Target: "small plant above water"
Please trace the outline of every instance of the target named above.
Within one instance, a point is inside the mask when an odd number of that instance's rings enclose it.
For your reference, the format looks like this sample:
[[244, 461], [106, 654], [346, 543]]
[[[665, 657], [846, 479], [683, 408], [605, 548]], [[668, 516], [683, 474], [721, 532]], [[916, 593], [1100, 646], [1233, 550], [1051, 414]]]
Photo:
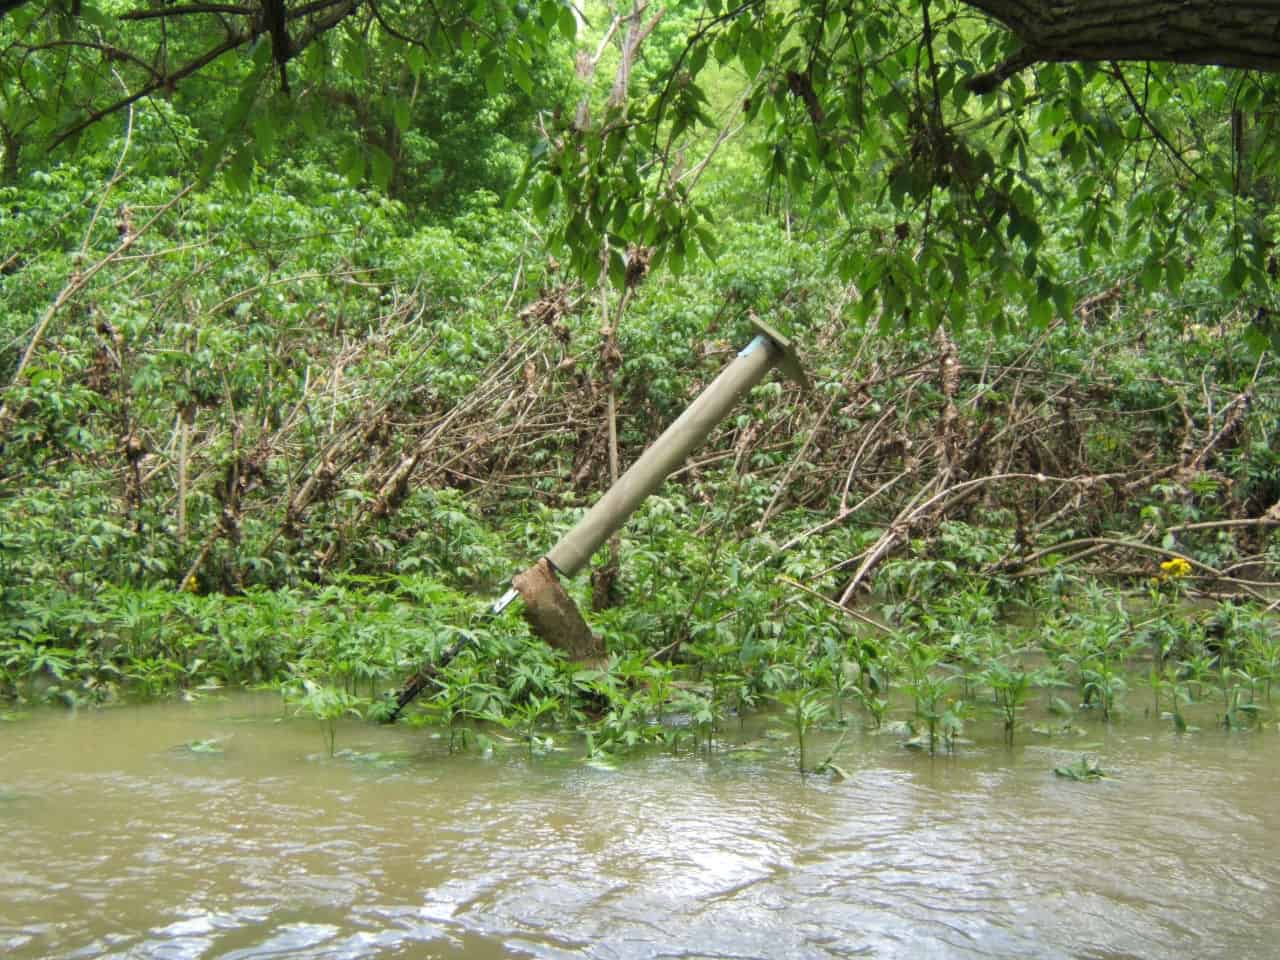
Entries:
[[286, 703], [293, 707], [295, 715], [312, 717], [320, 722], [329, 757], [333, 757], [335, 752], [337, 721], [346, 716], [361, 718], [364, 701], [344, 689], [319, 683], [304, 677], [300, 682], [286, 686], [284, 693]]
[[208, 739], [199, 739], [190, 741], [183, 745], [181, 749], [192, 754], [219, 755], [223, 753], [224, 749], [222, 741], [217, 738], [210, 738]]
[[1001, 660], [991, 662], [979, 677], [992, 691], [993, 697], [1002, 717], [1004, 737], [1007, 743], [1012, 744], [1023, 705], [1032, 687], [1038, 684], [1040, 679], [1037, 674], [1029, 673], [1020, 665], [1015, 670]]
[[[962, 728], [963, 708], [946, 695], [954, 676], [940, 672], [947, 668], [941, 662], [941, 655], [935, 648], [916, 645], [909, 652], [906, 664], [906, 686], [913, 700], [913, 728], [921, 739], [920, 746], [926, 745], [930, 755], [935, 752], [939, 737], [948, 749], [952, 748]], [[916, 740], [907, 743], [915, 746]]]
[[562, 707], [559, 698], [551, 696], [543, 697], [531, 693], [525, 702], [508, 704], [505, 711], [495, 710], [485, 714], [485, 718], [517, 736], [524, 746], [529, 758], [549, 752], [555, 746], [551, 736], [539, 736], [539, 724], [557, 712]]
[[1098, 764], [1096, 760], [1083, 754], [1077, 761], [1071, 764], [1054, 768], [1054, 772], [1057, 776], [1070, 780], [1079, 782], [1088, 781], [1095, 781], [1110, 776]]
[[785, 711], [780, 719], [788, 725], [794, 734], [798, 750], [798, 767], [801, 775], [810, 772], [806, 764], [807, 737], [810, 730], [825, 720], [829, 714], [830, 704], [817, 689], [799, 689], [782, 691], [772, 697]]

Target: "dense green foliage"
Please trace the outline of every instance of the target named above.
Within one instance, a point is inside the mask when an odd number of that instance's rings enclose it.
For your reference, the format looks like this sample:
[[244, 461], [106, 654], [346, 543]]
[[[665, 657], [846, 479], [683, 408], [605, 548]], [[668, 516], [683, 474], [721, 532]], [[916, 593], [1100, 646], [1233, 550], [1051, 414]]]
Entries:
[[[1266, 351], [1271, 230], [1269, 81], [1211, 70], [1053, 65], [978, 97], [963, 82], [1001, 48], [960, 6], [936, 4], [925, 43], [914, 13], [799, 6], [757, 17], [699, 5], [672, 6], [639, 49], [625, 98], [613, 94], [619, 54], [607, 47], [590, 82], [574, 75], [564, 6], [489, 10], [503, 29], [440, 32], [416, 6], [343, 20], [279, 70], [268, 43], [220, 58], [167, 96], [140, 99], [43, 152], [105, 94], [92, 49], [54, 44], [23, 62], [65, 76], [68, 102], [33, 112], [12, 62], [32, 39], [84, 26], [24, 8], [1, 19], [5, 130], [20, 133], [0, 203], [0, 696], [75, 704], [269, 682], [328, 725], [354, 710], [378, 716], [387, 687], [464, 636], [473, 639], [412, 716], [445, 729], [457, 749], [502, 731], [536, 753], [553, 728], [583, 732], [592, 751], [712, 748], [730, 716], [758, 707], [780, 710], [800, 749], [816, 724], [904, 720], [931, 750], [981, 723], [1012, 739], [1031, 697], [1109, 719], [1137, 706], [1136, 675], [1180, 730], [1212, 696], [1221, 722], [1242, 729], [1259, 721], [1280, 667], [1280, 642], [1265, 608], [1278, 570], [1277, 388]], [[609, 481], [609, 395], [614, 395], [622, 461], [631, 462], [742, 344], [754, 313], [795, 336], [816, 389], [807, 396], [778, 381], [759, 386], [698, 456], [626, 528], [611, 605], [590, 615], [612, 656], [606, 665], [576, 666], [535, 640], [514, 612], [490, 621], [484, 605], [558, 538]], [[94, 27], [114, 43], [141, 37], [120, 3]], [[211, 22], [171, 56], [194, 56], [221, 35]], [[1229, 116], [1248, 111], [1248, 177]]]
[[[1168, 63], [1048, 62], [970, 4], [946, 0], [914, 4], [854, 1], [814, 4], [688, 0], [661, 8], [588, 6], [585, 19], [566, 1], [419, 5], [390, 0], [163, 7], [121, 1], [92, 4], [15, 0], [0, 9], [0, 119], [6, 180], [29, 171], [31, 158], [101, 149], [120, 117], [141, 103], [169, 118], [155, 135], [207, 175], [223, 160], [229, 181], [246, 188], [256, 168], [303, 149], [316, 152], [354, 184], [368, 180], [411, 202], [454, 207], [458, 190], [506, 188], [515, 172], [501, 142], [538, 139], [520, 182], [578, 274], [592, 280], [605, 262], [621, 284], [629, 250], [643, 246], [678, 273], [694, 253], [717, 248], [716, 210], [696, 189], [706, 161], [741, 123], [753, 131], [748, 157], [772, 209], [826, 228], [829, 267], [858, 286], [857, 315], [890, 330], [919, 321], [1003, 325], [1014, 303], [1040, 323], [1069, 314], [1083, 280], [1120, 265], [1146, 289], [1199, 301], [1204, 286], [1241, 301], [1257, 341], [1272, 336], [1277, 92], [1275, 75]], [[567, 66], [570, 40], [607, 31], [622, 53], [600, 57], [581, 50], [577, 67], [599, 88], [589, 108], [572, 103]], [[1123, 34], [1140, 26], [1117, 16], [1116, 59], [1132, 59]], [[532, 104], [544, 108], [536, 125], [528, 121]]]

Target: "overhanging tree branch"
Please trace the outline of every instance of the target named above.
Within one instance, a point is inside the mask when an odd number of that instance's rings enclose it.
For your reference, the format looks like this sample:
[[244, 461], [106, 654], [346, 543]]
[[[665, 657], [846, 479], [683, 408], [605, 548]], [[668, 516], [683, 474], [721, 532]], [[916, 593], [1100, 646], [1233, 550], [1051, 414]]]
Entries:
[[[93, 111], [60, 132], [50, 142], [48, 149], [54, 149], [99, 121], [162, 89], [173, 89], [181, 81], [197, 73], [220, 56], [255, 40], [264, 34], [271, 34], [273, 59], [283, 71], [285, 63], [319, 37], [337, 26], [360, 6], [361, 0], [321, 0], [287, 11], [281, 0], [268, 0], [267, 6], [285, 15], [278, 23], [267, 16], [258, 17], [256, 11], [231, 5], [193, 4], [170, 8], [173, 15], [189, 15], [197, 13], [225, 13], [233, 11], [253, 15], [248, 28], [243, 30], [229, 30], [222, 41], [178, 69], [161, 74], [151, 71], [153, 79], [136, 90], [104, 107]], [[287, 24], [304, 20], [326, 10], [328, 14], [313, 21], [295, 37], [288, 36]]]
[[162, 75], [151, 65], [131, 52], [115, 45], [86, 39], [63, 39], [50, 41], [26, 47], [25, 52], [26, 57], [41, 51], [62, 48], [73, 48], [94, 50], [102, 54], [105, 60], [117, 60], [129, 63], [154, 77], [162, 79]]
[[288, 19], [292, 20], [309, 15], [327, 7], [335, 8], [327, 16], [315, 22], [295, 38], [293, 45], [295, 54], [302, 51], [317, 38], [335, 27], [358, 9], [362, 0], [343, 0], [335, 4], [330, 0], [324, 2], [312, 4], [308, 7], [291, 13]]
[[1154, 61], [1251, 69], [1280, 72], [1280, 3], [1270, 0], [1147, 0], [1112, 3], [1095, 0], [963, 0], [967, 5], [980, 10], [1007, 27], [1020, 41], [1033, 61]]
[[240, 5], [213, 3], [196, 3], [128, 11], [118, 15], [118, 19], [126, 21], [139, 21], [164, 18], [174, 18], [191, 15], [204, 14], [222, 14], [244, 16], [252, 16], [255, 12], [252, 8]]
[[48, 149], [52, 150], [97, 122], [127, 107], [131, 104], [163, 88], [171, 87], [181, 80], [197, 72], [213, 60], [253, 39], [252, 33], [230, 33], [225, 40], [183, 67], [145, 85], [131, 94], [116, 101], [108, 106], [95, 111], [58, 134], [51, 142]]
[[1194, 179], [1204, 180], [1203, 175], [1193, 167], [1188, 162], [1156, 125], [1143, 105], [1139, 101], [1123, 72], [1119, 64], [1113, 64], [1113, 73], [1123, 88], [1131, 104], [1153, 137], [1168, 151], [1169, 155], [1190, 173]]

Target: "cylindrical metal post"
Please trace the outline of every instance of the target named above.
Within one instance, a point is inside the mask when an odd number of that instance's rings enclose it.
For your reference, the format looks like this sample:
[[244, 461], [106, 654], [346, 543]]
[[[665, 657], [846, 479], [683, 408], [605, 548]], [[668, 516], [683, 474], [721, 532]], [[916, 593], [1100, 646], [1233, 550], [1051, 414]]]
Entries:
[[784, 349], [768, 336], [758, 335], [610, 488], [574, 528], [546, 554], [546, 558], [563, 576], [572, 577], [585, 566], [596, 549], [621, 527], [645, 498], [658, 489], [667, 477], [700, 445], [743, 395], [760, 382], [773, 366], [783, 359]]

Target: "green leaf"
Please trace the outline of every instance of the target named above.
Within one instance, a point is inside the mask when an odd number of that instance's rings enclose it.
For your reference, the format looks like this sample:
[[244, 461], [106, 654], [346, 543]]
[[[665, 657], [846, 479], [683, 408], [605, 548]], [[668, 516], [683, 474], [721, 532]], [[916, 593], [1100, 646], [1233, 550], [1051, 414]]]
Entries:
[[226, 173], [227, 180], [233, 189], [243, 193], [248, 191], [251, 181], [254, 159], [252, 145], [244, 144], [237, 150], [227, 168]]
[[1062, 284], [1055, 284], [1052, 295], [1055, 306], [1058, 312], [1059, 317], [1065, 320], [1069, 320], [1074, 311], [1074, 303], [1069, 288]]
[[270, 40], [265, 34], [255, 40], [251, 48], [251, 59], [254, 67], [260, 70], [264, 69], [272, 62], [272, 52]]
[[1139, 275], [1139, 283], [1146, 292], [1155, 292], [1160, 286], [1162, 270], [1160, 262], [1153, 258], [1144, 263]]
[[365, 162], [365, 153], [359, 144], [352, 144], [344, 152], [338, 164], [339, 171], [344, 177], [349, 185], [353, 187], [359, 185], [364, 176]]
[[329, 66], [328, 48], [322, 36], [309, 44], [302, 56], [302, 62], [305, 72], [310, 76], [317, 79], [321, 78]]
[[1276, 346], [1266, 332], [1252, 325], [1245, 329], [1243, 337], [1245, 344], [1254, 356], [1260, 356], [1270, 348], [1276, 350]]
[[560, 30], [566, 40], [573, 41], [576, 37], [578, 24], [572, 9], [566, 5], [560, 7], [559, 18], [559, 24]]
[[223, 118], [223, 126], [229, 135], [231, 131], [242, 128], [255, 104], [259, 88], [266, 73], [260, 69], [249, 73], [241, 83], [236, 99]]
[[412, 120], [410, 106], [406, 99], [399, 97], [395, 97], [392, 101], [392, 114], [395, 125], [401, 132], [406, 131], [410, 128]]
[[371, 179], [379, 189], [386, 190], [392, 174], [393, 168], [392, 158], [384, 149], [372, 144], [368, 149], [368, 157]]
[[80, 18], [85, 23], [105, 31], [114, 29], [117, 25], [114, 19], [92, 5], [82, 5], [80, 9]]
[[[524, 62], [518, 59], [515, 59], [510, 62], [510, 69], [512, 76], [520, 88], [527, 94], [532, 94], [533, 90], [533, 82], [527, 66]], [[497, 92], [501, 92], [502, 88], [501, 84]], [[495, 93], [491, 89], [490, 93]]]
[[274, 118], [265, 113], [259, 113], [252, 122], [253, 135], [259, 156], [265, 158], [270, 155], [274, 144], [275, 134], [275, 127]]
[[544, 31], [549, 32], [554, 29], [557, 23], [559, 14], [559, 5], [557, 0], [542, 0], [538, 9], [538, 19]]
[[222, 160], [229, 145], [229, 137], [224, 134], [210, 143], [203, 153], [197, 173], [197, 179], [202, 183], [207, 183]]
[[1247, 265], [1242, 257], [1238, 255], [1233, 258], [1223, 281], [1223, 292], [1228, 295], [1238, 294], [1244, 287], [1248, 274]]
[[1037, 291], [1036, 295], [1032, 297], [1028, 303], [1028, 314], [1030, 322], [1035, 326], [1042, 329], [1048, 326], [1053, 317], [1053, 304], [1051, 299]]
[[410, 44], [405, 53], [405, 61], [415, 77], [420, 75], [425, 66], [426, 59], [424, 51], [422, 47], [416, 44]]
[[558, 186], [557, 180], [549, 175], [544, 175], [534, 191], [532, 200], [534, 212], [540, 218], [545, 216], [554, 200]]
[[674, 276], [679, 277], [684, 274], [686, 267], [686, 250], [683, 235], [677, 234], [671, 247], [667, 260], [669, 268]]
[[497, 96], [503, 92], [505, 85], [502, 70], [495, 55], [491, 55], [482, 61], [479, 68], [485, 84], [486, 90], [490, 96]]
[[609, 278], [615, 287], [621, 288], [624, 286], [626, 277], [626, 265], [622, 256], [621, 251], [616, 248], [610, 248], [608, 255]]
[[714, 261], [717, 257], [719, 250], [719, 242], [711, 230], [703, 226], [699, 226], [693, 229], [694, 234], [698, 241], [701, 248], [708, 258]]
[[299, 103], [299, 108], [296, 113], [296, 119], [303, 132], [309, 137], [315, 137], [324, 126], [325, 110], [318, 97], [308, 97], [303, 101]]
[[713, 54], [717, 62], [722, 66], [729, 62], [734, 57], [734, 50], [726, 34], [720, 32], [713, 42]]
[[367, 71], [367, 52], [364, 42], [349, 36], [343, 49], [342, 66], [345, 72], [350, 76], [357, 79], [363, 79]]

